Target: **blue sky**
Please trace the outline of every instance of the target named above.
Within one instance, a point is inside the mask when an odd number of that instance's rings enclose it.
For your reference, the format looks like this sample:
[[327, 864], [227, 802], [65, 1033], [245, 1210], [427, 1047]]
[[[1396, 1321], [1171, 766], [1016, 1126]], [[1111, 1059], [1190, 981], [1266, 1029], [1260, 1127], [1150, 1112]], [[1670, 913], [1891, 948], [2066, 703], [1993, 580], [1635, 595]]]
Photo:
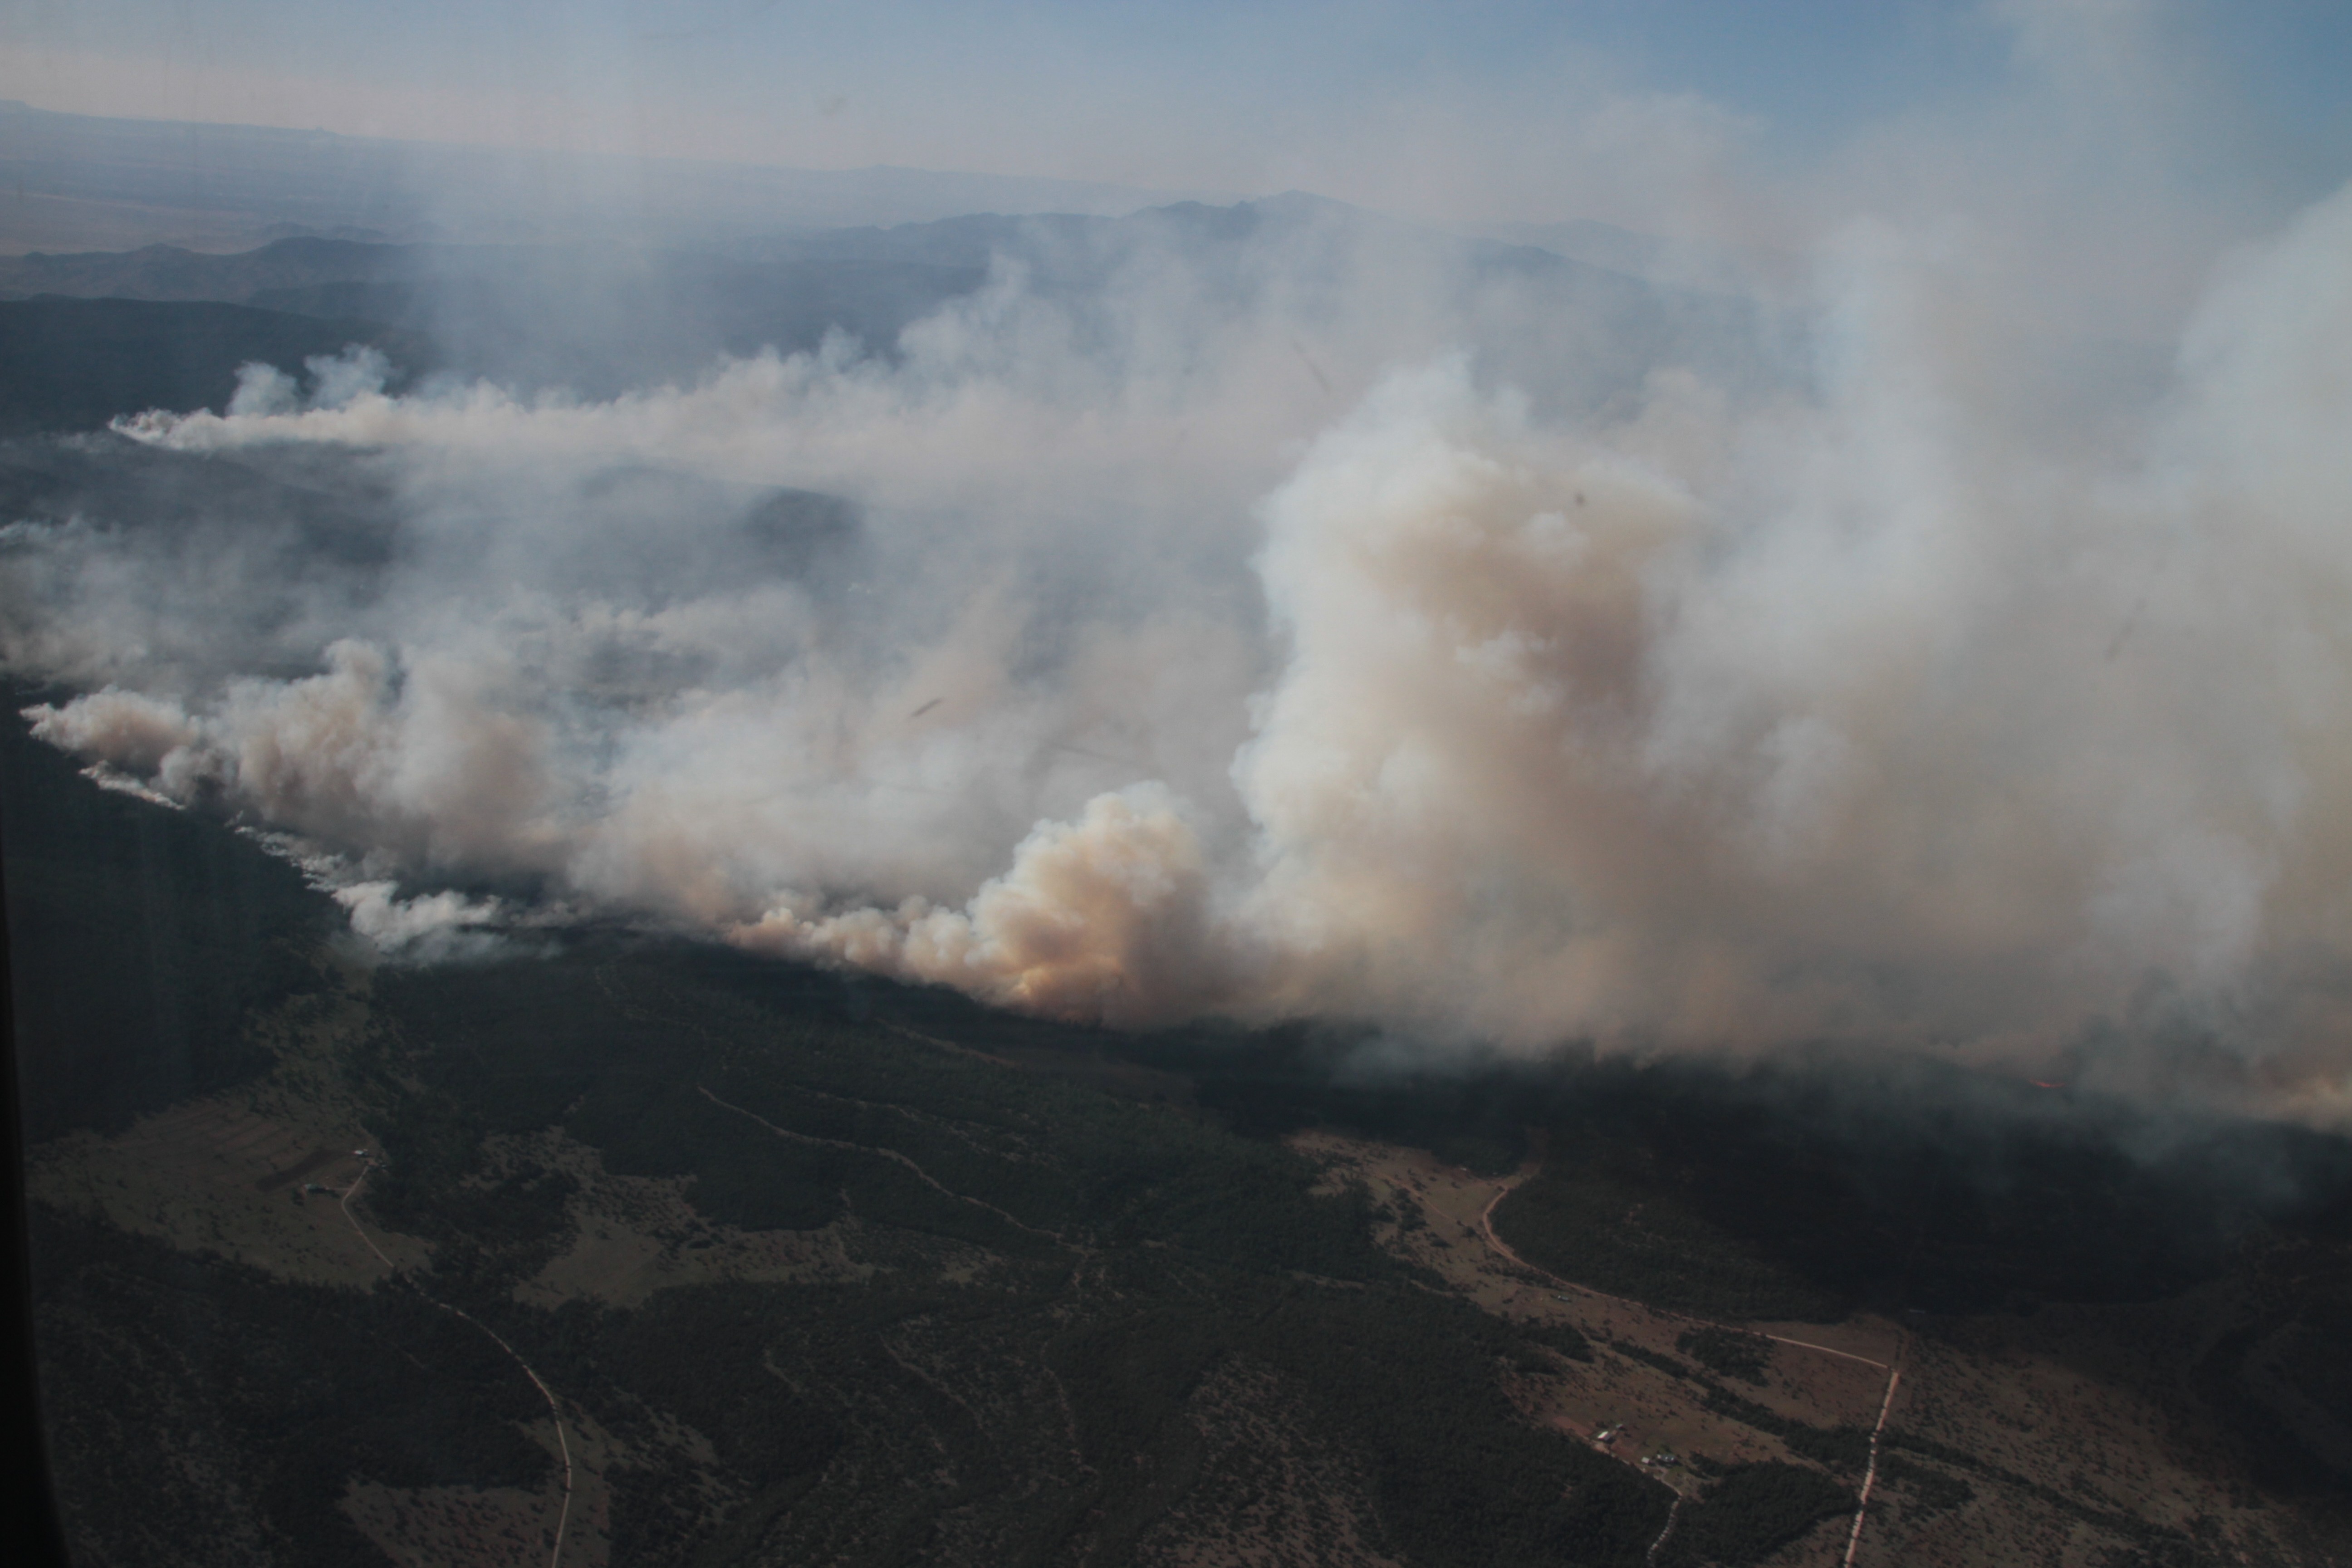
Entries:
[[435, 0], [12, 0], [0, 9], [0, 93], [56, 110], [289, 125], [414, 138], [591, 148], [828, 167], [879, 163], [1075, 177], [1236, 195], [1297, 185], [1433, 216], [1553, 219], [1640, 205], [1633, 192], [1807, 186], [1852, 176], [1879, 144], [2065, 138], [2162, 145], [2169, 178], [2266, 209], [2308, 199], [2352, 175], [2352, 6], [2335, 0], [1593, 0], [1341, 4], [1032, 0], [984, 6], [925, 0], [598, 0], [458, 5]]

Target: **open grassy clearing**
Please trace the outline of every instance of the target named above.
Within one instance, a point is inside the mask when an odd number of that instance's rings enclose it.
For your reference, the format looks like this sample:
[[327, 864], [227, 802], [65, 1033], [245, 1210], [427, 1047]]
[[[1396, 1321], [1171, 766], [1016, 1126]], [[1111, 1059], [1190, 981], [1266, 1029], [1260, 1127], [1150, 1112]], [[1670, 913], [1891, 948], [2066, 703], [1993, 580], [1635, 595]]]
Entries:
[[[1294, 1135], [1292, 1143], [1322, 1163], [1328, 1191], [1359, 1183], [1371, 1194], [1381, 1242], [1503, 1319], [1540, 1333], [1566, 1324], [1595, 1349], [1589, 1362], [1563, 1357], [1518, 1390], [1529, 1415], [1586, 1438], [1614, 1432], [1607, 1451], [1635, 1463], [1665, 1450], [1682, 1461], [1663, 1479], [1687, 1496], [1703, 1495], [1711, 1478], [1738, 1466], [1786, 1461], [1853, 1478], [1853, 1468], [1791, 1447], [1775, 1424], [1860, 1436], [1875, 1414], [1888, 1361], [1904, 1372], [1887, 1420], [1886, 1455], [1855, 1561], [1861, 1563], [2124, 1563], [2153, 1551], [2168, 1561], [2295, 1562], [2316, 1545], [2309, 1520], [2263, 1501], [2219, 1455], [2228, 1445], [2179, 1400], [2183, 1375], [2229, 1312], [2223, 1285], [2153, 1306], [2048, 1307], [2028, 1317], [1855, 1316], [1837, 1324], [1743, 1322], [1738, 1333], [1771, 1336], [1761, 1384], [1718, 1376], [1687, 1353], [1696, 1318], [1551, 1279], [1486, 1242], [1478, 1222], [1497, 1197], [1533, 1178], [1533, 1162], [1507, 1175], [1483, 1178], [1426, 1152], [1320, 1131]], [[1843, 1520], [1773, 1553], [1773, 1563], [1841, 1562], [1846, 1543]]]

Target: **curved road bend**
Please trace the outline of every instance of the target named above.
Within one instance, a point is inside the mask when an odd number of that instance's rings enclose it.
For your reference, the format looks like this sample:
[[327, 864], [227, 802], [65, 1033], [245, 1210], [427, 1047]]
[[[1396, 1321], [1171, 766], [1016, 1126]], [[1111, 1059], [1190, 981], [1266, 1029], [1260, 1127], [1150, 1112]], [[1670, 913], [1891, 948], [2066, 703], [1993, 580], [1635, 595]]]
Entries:
[[1512, 1189], [1500, 1187], [1480, 1214], [1480, 1230], [1490, 1248], [1513, 1264], [1575, 1292], [1706, 1327], [1727, 1328], [1740, 1333], [1755, 1333], [1767, 1340], [1856, 1362], [1883, 1370], [1892, 1370], [1889, 1363], [1826, 1345], [1715, 1322], [1687, 1314], [1612, 1295], [1563, 1278], [1528, 1262], [1496, 1235], [1491, 1223], [1492, 1211]]
[[[1879, 1412], [1870, 1437], [1868, 1462], [1841, 1568], [1852, 1568], [1857, 1553], [1878, 1465], [1881, 1440], [1900, 1376], [1895, 1365], [1853, 1352], [1775, 1334], [1762, 1334], [1767, 1340], [1850, 1360], [1887, 1371], [1888, 1374]], [[1480, 1229], [1489, 1247], [1511, 1263], [1581, 1294], [1639, 1308], [1707, 1327], [1729, 1327], [1682, 1313], [1666, 1311], [1578, 1284], [1526, 1261], [1493, 1231], [1491, 1214], [1511, 1189], [1499, 1186], [1480, 1215]], [[1667, 1525], [1650, 1550], [1653, 1561], [1674, 1526], [1674, 1514], [1671, 1510]], [[1738, 1332], [1755, 1331], [1738, 1328]]]
[[[549, 1568], [558, 1568], [568, 1527], [568, 1517], [573, 1491], [573, 1467], [559, 1402], [550, 1387], [507, 1341], [464, 1310], [435, 1299], [409, 1279], [410, 1286], [427, 1302], [467, 1322], [490, 1340], [520, 1367], [549, 1405], [563, 1464], [563, 1497]], [[364, 1162], [361, 1174], [341, 1196], [341, 1212], [370, 1250], [400, 1278], [399, 1268], [369, 1236], [350, 1207], [352, 1197], [356, 1196], [373, 1165], [373, 1160]]]

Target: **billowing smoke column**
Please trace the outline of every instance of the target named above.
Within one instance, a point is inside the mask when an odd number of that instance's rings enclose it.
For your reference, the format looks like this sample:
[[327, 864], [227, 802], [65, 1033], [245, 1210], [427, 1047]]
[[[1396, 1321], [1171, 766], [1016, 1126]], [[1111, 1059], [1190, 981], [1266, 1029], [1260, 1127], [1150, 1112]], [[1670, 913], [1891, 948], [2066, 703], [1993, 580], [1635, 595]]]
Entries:
[[[1393, 277], [1307, 310], [1287, 297], [1221, 317], [1165, 280], [1131, 282], [1125, 338], [1090, 345], [1015, 277], [919, 326], [889, 363], [845, 352], [724, 364], [700, 384], [590, 405], [458, 387], [391, 399], [349, 377], [306, 407], [267, 386], [227, 416], [151, 417], [138, 438], [179, 454], [343, 449], [399, 489], [408, 543], [386, 581], [280, 617], [310, 674], [262, 677], [209, 664], [202, 630], [176, 632], [129, 535], [21, 542], [14, 570], [75, 594], [21, 622], [12, 657], [106, 689], [35, 715], [40, 735], [181, 800], [212, 800], [406, 887], [505, 885], [1068, 1016], [1143, 1026], [1204, 1014], [1367, 1019], [1430, 1043], [1722, 1048], [1836, 1038], [2049, 1058], [2124, 1086], [2179, 1070], [2181, 1039], [2219, 1058], [2214, 1093], [2332, 1121], [2352, 1088], [2352, 192], [2229, 269], [2150, 384], [2104, 371], [2068, 392], [2053, 373], [2084, 345], [1994, 311], [1886, 234], [1850, 235], [1783, 375], [1746, 381], [1670, 362], [1606, 401], [1514, 385], [1433, 306], [1399, 337]], [[779, 484], [851, 499], [864, 516], [849, 565], [633, 597], [584, 569], [628, 530], [588, 522], [599, 476], [635, 462], [746, 494]], [[648, 521], [667, 552], [719, 547], [684, 505]], [[350, 900], [383, 931], [410, 930], [379, 885]]]

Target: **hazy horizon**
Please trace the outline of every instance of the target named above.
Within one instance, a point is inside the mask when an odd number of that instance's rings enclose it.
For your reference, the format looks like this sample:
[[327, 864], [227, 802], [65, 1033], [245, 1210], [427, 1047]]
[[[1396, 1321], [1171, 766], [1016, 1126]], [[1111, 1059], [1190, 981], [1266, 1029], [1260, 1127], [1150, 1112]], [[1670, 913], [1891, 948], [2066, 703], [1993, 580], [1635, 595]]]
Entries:
[[[1946, 0], [1895, 5], [1822, 0], [1762, 10], [1727, 0], [1424, 7], [1022, 5], [975, 10], [922, 0], [840, 13], [812, 5], [740, 3], [462, 13], [432, 5], [294, 6], [270, 0], [208, 9], [201, 23], [147, 0], [13, 5], [0, 93], [55, 111], [274, 127], [503, 149], [621, 153], [814, 170], [898, 166], [1242, 196], [1297, 188], [1423, 220], [1554, 222], [1586, 216], [1649, 230], [1675, 208], [1727, 239], [1741, 187], [1832, 207], [1854, 195], [1902, 199], [1866, 163], [1958, 137], [1989, 163], [2015, 138], [2091, 133], [2112, 153], [2195, 147], [2197, 168], [2172, 172], [2200, 200], [2277, 213], [2333, 185], [2352, 150], [2352, 120], [2331, 88], [2352, 44], [2352, 22], [2325, 5], [2234, 7], [2200, 0]], [[1966, 197], [1945, 171], [1935, 201]]]

